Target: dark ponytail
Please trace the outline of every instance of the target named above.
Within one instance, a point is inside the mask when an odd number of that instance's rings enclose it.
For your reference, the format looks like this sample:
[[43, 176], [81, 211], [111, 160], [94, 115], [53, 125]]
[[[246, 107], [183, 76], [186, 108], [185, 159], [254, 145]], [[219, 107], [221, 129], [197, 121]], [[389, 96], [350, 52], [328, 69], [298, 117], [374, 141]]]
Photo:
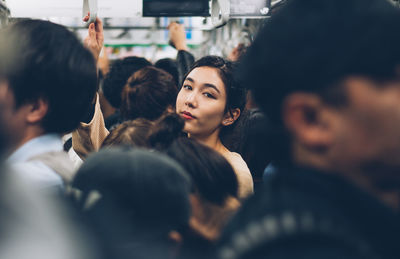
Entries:
[[150, 132], [148, 139], [148, 143], [154, 148], [160, 150], [164, 150], [168, 148], [175, 140], [186, 135], [183, 131], [185, 121], [176, 113], [168, 113], [156, 121]]
[[167, 154], [183, 166], [192, 178], [194, 189], [203, 199], [218, 205], [223, 205], [228, 197], [232, 196], [237, 198], [238, 192], [238, 183], [236, 175], [229, 162], [220, 154], [216, 151], [198, 142], [193, 139], [187, 138], [183, 132], [184, 122], [182, 118], [176, 114], [167, 114], [160, 118], [155, 124], [149, 136], [149, 142], [152, 147]]

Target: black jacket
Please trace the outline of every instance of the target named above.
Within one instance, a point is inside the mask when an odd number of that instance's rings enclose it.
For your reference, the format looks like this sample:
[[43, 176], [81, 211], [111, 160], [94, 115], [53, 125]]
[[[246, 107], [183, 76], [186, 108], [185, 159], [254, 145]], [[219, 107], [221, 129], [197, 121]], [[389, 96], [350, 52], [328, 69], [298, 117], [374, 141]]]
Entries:
[[189, 52], [184, 50], [180, 50], [177, 54], [177, 60], [176, 58], [178, 68], [179, 78], [179, 83], [182, 84], [184, 76], [188, 73], [195, 60], [194, 56]]
[[400, 258], [400, 227], [399, 216], [393, 210], [347, 181], [338, 177], [334, 174], [328, 174], [306, 169], [292, 169], [279, 172], [267, 182], [262, 191], [247, 201], [227, 228], [221, 239], [218, 250], [218, 257], [223, 259], [244, 258], [266, 258], [270, 259], [305, 258]]

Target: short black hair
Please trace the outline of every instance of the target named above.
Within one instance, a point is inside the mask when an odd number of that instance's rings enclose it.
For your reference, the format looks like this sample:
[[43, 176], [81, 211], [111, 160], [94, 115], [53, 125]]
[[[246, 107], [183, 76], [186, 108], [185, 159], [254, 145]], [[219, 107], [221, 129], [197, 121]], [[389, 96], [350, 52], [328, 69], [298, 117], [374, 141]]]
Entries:
[[157, 61], [154, 66], [167, 72], [172, 75], [175, 81], [176, 85], [178, 85], [180, 84], [179, 79], [179, 74], [177, 61], [169, 58], [165, 58]]
[[162, 114], [166, 112], [169, 107], [174, 108], [178, 92], [178, 88], [172, 76], [163, 70], [150, 66], [138, 71], [131, 76], [128, 81], [122, 92], [121, 113], [124, 119], [132, 120], [138, 118], [144, 118], [150, 120], [157, 120]]
[[114, 108], [120, 108], [121, 102], [121, 94], [123, 89], [126, 84], [129, 77], [136, 72], [144, 67], [153, 65], [149, 61], [144, 58], [140, 57], [126, 57], [125, 59], [119, 60], [114, 61], [111, 66], [110, 72], [105, 76], [102, 87], [102, 90], [105, 97]]
[[97, 85], [97, 73], [94, 58], [90, 52], [81, 43], [74, 34], [64, 27], [47, 21], [26, 19], [12, 24], [1, 32], [0, 55], [0, 78], [7, 81], [14, 94], [17, 108], [27, 103], [35, 101], [41, 98], [48, 102], [49, 108], [41, 123], [42, 128], [49, 133], [63, 133], [71, 131], [77, 127], [89, 108], [95, 94]]
[[400, 24], [400, 11], [386, 0], [288, 0], [286, 4], [268, 20], [247, 52], [238, 71], [242, 80], [250, 88], [254, 89], [254, 97], [258, 104], [272, 121], [281, 123], [281, 108], [284, 98], [291, 93], [298, 91], [320, 94], [324, 101], [338, 103], [343, 102], [344, 95], [333, 91], [340, 88], [340, 83], [349, 76], [361, 76], [374, 80], [382, 81], [395, 79], [398, 75], [396, 70], [400, 62], [400, 37], [397, 24]]

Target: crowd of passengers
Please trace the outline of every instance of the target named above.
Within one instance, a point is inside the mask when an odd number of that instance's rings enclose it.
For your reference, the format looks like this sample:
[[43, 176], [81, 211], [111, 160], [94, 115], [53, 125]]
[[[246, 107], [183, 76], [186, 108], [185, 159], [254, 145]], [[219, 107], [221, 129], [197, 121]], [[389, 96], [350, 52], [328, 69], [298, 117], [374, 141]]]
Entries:
[[177, 59], [162, 59], [153, 63], [141, 57], [132, 57], [111, 61], [100, 55], [104, 40], [102, 20], [89, 24], [88, 34], [83, 43], [67, 28], [47, 21], [27, 19], [15, 21], [0, 31], [0, 149], [2, 161], [0, 187], [0, 258], [81, 259], [180, 259], [213, 258], [217, 259], [362, 258], [400, 258], [400, 102], [400, 32], [400, 10], [387, 0], [287, 0], [266, 22], [248, 48], [240, 45], [226, 58], [215, 56], [194, 57], [187, 46], [183, 24], [172, 23], [168, 27], [172, 44], [177, 50]]

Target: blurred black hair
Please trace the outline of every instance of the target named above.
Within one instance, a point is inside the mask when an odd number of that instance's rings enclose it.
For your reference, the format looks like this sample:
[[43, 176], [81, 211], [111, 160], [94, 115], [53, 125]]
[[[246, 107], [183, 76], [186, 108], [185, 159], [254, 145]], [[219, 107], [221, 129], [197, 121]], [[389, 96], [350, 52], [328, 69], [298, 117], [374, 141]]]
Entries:
[[144, 118], [150, 120], [157, 120], [162, 114], [166, 112], [168, 108], [174, 109], [178, 92], [178, 88], [174, 81], [173, 77], [168, 73], [163, 70], [150, 66], [142, 69], [133, 74], [129, 79], [122, 92], [121, 113], [124, 118], [131, 120], [138, 118]]
[[78, 171], [72, 185], [77, 189], [81, 191], [80, 206], [83, 210], [96, 234], [102, 242], [111, 258], [125, 258], [129, 257], [138, 258], [170, 258], [168, 253], [172, 245], [169, 240], [170, 231], [186, 231], [191, 213], [191, 208], [189, 197], [191, 190], [191, 182], [190, 178], [182, 167], [170, 158], [160, 153], [137, 149], [130, 149], [125, 147], [104, 149], [90, 156]]
[[134, 74], [137, 71], [147, 66], [151, 66], [152, 65], [149, 61], [144, 58], [138, 57], [128, 57], [121, 60], [117, 60], [113, 62], [111, 66], [110, 71], [105, 77], [103, 82], [102, 89], [105, 97], [114, 108], [120, 108], [121, 100], [121, 94], [123, 89], [127, 82], [128, 78]]
[[[123, 218], [130, 224], [124, 227], [139, 231], [154, 230], [167, 233], [172, 230], [176, 230], [187, 225], [190, 215], [189, 195], [191, 188], [190, 178], [182, 167], [166, 156], [160, 153], [137, 149], [129, 149], [125, 147], [104, 149], [89, 157], [78, 171], [72, 185], [82, 191], [84, 197], [94, 191], [100, 192], [101, 198], [89, 210], [95, 211], [98, 206], [107, 206], [111, 209], [116, 210], [111, 213]], [[114, 221], [110, 217], [108, 221]]]
[[229, 196], [238, 197], [238, 183], [236, 175], [228, 161], [216, 151], [192, 139], [185, 137], [181, 137], [181, 133], [185, 124], [183, 120], [178, 114], [168, 114], [158, 120], [155, 125], [149, 138], [149, 144], [164, 152], [181, 164], [192, 178], [195, 189], [203, 199], [215, 204], [222, 205]]
[[175, 81], [176, 86], [180, 85], [179, 78], [179, 73], [178, 68], [177, 61], [169, 58], [165, 58], [157, 61], [154, 66], [167, 72], [172, 75]]
[[275, 127], [271, 130], [276, 158], [284, 161], [290, 152], [290, 136], [282, 124], [281, 110], [284, 99], [293, 92], [301, 92], [314, 93], [320, 96], [323, 101], [332, 106], [339, 106], [347, 104], [346, 95], [341, 84], [348, 76], [361, 76], [378, 82], [398, 79], [398, 66], [400, 62], [400, 37], [397, 24], [400, 24], [400, 11], [387, 1], [377, 0], [288, 0], [286, 4], [269, 19], [245, 55], [241, 65], [237, 71], [243, 83], [254, 90], [254, 98]]
[[42, 99], [48, 103], [48, 111], [40, 124], [47, 133], [64, 133], [74, 130], [86, 114], [89, 109], [97, 87], [97, 73], [94, 59], [90, 51], [86, 49], [73, 33], [64, 27], [47, 21], [39, 20], [24, 19], [10, 25], [0, 32], [0, 80], [4, 80], [8, 83], [15, 97], [16, 109], [22, 105]]

